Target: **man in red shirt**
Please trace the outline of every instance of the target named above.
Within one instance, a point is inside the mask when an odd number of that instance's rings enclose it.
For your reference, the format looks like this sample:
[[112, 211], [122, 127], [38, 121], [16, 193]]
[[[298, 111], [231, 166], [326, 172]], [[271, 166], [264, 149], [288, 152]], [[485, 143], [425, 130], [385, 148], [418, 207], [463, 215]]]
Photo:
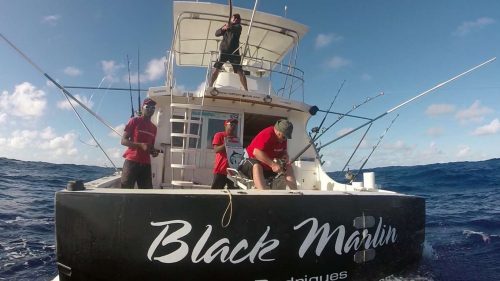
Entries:
[[233, 182], [227, 178], [227, 170], [226, 170], [229, 166], [226, 151], [226, 143], [236, 138], [235, 134], [238, 123], [238, 119], [229, 119], [224, 122], [224, 131], [216, 133], [213, 138], [212, 142], [215, 153], [216, 152], [213, 172], [214, 174], [213, 182], [211, 188], [214, 189], [223, 189], [226, 184], [229, 189], [235, 189]]
[[[274, 126], [270, 126], [261, 131], [252, 141], [246, 149], [247, 158], [245, 159], [240, 167], [240, 171], [245, 175], [253, 180], [256, 188], [261, 189], [269, 188], [265, 179], [274, 178], [280, 173], [286, 174], [286, 183], [290, 189], [297, 189], [297, 186], [287, 151], [287, 139], [291, 139], [293, 130], [293, 124], [289, 121], [285, 119], [281, 119], [276, 122]], [[284, 161], [285, 165], [281, 165], [274, 159], [279, 159]]]
[[156, 102], [149, 98], [146, 98], [143, 103], [143, 116], [131, 118], [126, 126], [121, 140], [121, 144], [128, 147], [123, 155], [125, 159], [122, 172], [121, 183], [121, 188], [134, 188], [136, 182], [139, 189], [152, 189], [151, 166], [151, 162], [150, 155], [156, 157], [159, 151], [154, 148], [155, 139], [157, 131], [156, 126], [151, 122], [151, 118], [155, 111]]

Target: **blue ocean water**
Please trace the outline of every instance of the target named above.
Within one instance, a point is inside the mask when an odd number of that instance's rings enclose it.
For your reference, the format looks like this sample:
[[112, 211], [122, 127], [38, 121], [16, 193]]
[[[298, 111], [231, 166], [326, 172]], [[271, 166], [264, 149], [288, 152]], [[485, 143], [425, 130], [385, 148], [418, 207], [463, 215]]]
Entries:
[[[386, 189], [422, 196], [426, 199], [427, 208], [426, 237], [424, 255], [418, 268], [401, 276], [391, 276], [384, 280], [500, 280], [500, 169], [500, 158], [486, 161], [450, 163], [407, 167], [389, 167], [372, 169], [376, 174], [376, 182]], [[78, 179], [87, 181], [111, 174], [113, 169], [88, 166], [68, 165], [60, 165], [38, 162], [29, 162], [0, 158], [0, 280], [52, 280], [56, 274], [54, 235], [54, 192], [65, 187], [68, 181]]]

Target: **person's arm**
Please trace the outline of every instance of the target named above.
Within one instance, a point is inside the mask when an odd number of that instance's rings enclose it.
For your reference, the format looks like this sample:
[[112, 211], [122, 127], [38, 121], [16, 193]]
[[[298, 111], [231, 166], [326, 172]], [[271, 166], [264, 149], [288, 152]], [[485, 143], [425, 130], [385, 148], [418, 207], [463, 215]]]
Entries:
[[214, 145], [214, 150], [216, 153], [221, 152], [225, 150], [225, 145], [224, 143], [220, 145]]
[[137, 149], [141, 149], [145, 151], [148, 151], [148, 144], [144, 143], [136, 143], [132, 141], [132, 139], [131, 134], [126, 131], [125, 131], [121, 139], [121, 144], [128, 147]]
[[253, 153], [255, 158], [261, 162], [267, 165], [271, 168], [273, 172], [277, 173], [281, 170], [281, 166], [277, 163], [272, 160], [274, 159], [269, 158], [265, 152], [259, 149], [255, 148], [254, 147]]
[[225, 24], [225, 25], [221, 27], [222, 28], [216, 30], [215, 36], [218, 37], [223, 36], [227, 29], [228, 29], [227, 24]]

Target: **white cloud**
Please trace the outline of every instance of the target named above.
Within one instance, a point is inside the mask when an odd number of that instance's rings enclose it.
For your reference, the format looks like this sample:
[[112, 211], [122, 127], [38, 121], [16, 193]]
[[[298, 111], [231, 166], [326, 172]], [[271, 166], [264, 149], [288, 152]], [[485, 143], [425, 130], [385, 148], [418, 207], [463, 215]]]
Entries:
[[464, 22], [459, 26], [457, 28], [453, 33], [453, 35], [461, 37], [465, 36], [470, 33], [478, 30], [483, 28], [496, 22], [494, 19], [487, 17], [482, 17], [480, 18], [479, 18], [474, 21], [468, 21]]
[[444, 129], [440, 127], [430, 127], [426, 132], [426, 134], [432, 137], [437, 137], [442, 135], [444, 131]]
[[82, 74], [82, 72], [81, 70], [77, 68], [72, 66], [69, 66], [64, 69], [64, 73], [69, 76], [74, 76], [72, 77], [78, 76]]
[[463, 158], [471, 154], [471, 148], [468, 146], [464, 145], [460, 145], [458, 149], [460, 149], [459, 150], [456, 155], [459, 158]]
[[493, 112], [493, 110], [487, 107], [481, 105], [480, 101], [476, 100], [470, 107], [464, 110], [458, 111], [455, 117], [463, 123], [474, 122], [482, 122], [484, 119], [485, 115], [489, 114]]
[[485, 135], [491, 135], [500, 132], [500, 122], [498, 118], [496, 118], [489, 123], [489, 124], [476, 128], [472, 133], [472, 135], [478, 135], [476, 136]]
[[51, 151], [56, 156], [72, 156], [76, 155], [78, 151], [75, 147], [75, 140], [77, 139], [77, 135], [73, 133], [67, 133], [62, 136], [54, 136], [50, 139], [45, 140], [37, 146], [42, 149]]
[[31, 146], [32, 143], [38, 135], [38, 131], [22, 130], [17, 130], [13, 132], [12, 132], [11, 136], [7, 141], [7, 145], [12, 148], [17, 149], [23, 149], [28, 146]]
[[[125, 127], [125, 124], [121, 124], [113, 128], [121, 134], [123, 135]], [[113, 131], [110, 131], [108, 135], [108, 136], [116, 138], [122, 138]]]
[[110, 148], [106, 150], [106, 152], [110, 157], [111, 158], [120, 160], [121, 158], [122, 160], [122, 156], [124, 149], [115, 147], [114, 148]]
[[[77, 94], [73, 96], [82, 103], [89, 108], [92, 108], [94, 104], [93, 103], [90, 99], [85, 96], [81, 96]], [[57, 103], [57, 107], [64, 110], [71, 110], [72, 108], [70, 104], [67, 100], [68, 99], [63, 99], [65, 100], [62, 100]], [[70, 98], [71, 104], [76, 107], [77, 107], [81, 106], [76, 102]]]
[[42, 18], [42, 23], [45, 23], [53, 26], [57, 25], [58, 22], [61, 17], [60, 15], [49, 15]]
[[340, 130], [335, 134], [338, 136], [342, 136], [352, 131], [354, 129], [352, 128], [344, 128]]
[[49, 127], [47, 127], [40, 132], [40, 137], [43, 139], [51, 139], [56, 137], [53, 128]]
[[152, 60], [148, 62], [148, 65], [145, 72], [146, 73], [146, 77], [148, 81], [154, 81], [160, 78], [164, 75], [164, 71], [165, 69], [164, 64], [166, 60], [166, 57], [163, 57], [159, 59], [152, 59]]
[[105, 80], [109, 81], [110, 82], [118, 82], [119, 80], [117, 77], [117, 73], [120, 69], [124, 68], [124, 64], [117, 64], [115, 61], [111, 60], [102, 60], [101, 62], [101, 66], [105, 76]]
[[27, 82], [15, 86], [15, 89], [11, 96], [6, 90], [0, 96], [0, 110], [7, 114], [23, 118], [27, 120], [34, 119], [43, 115], [47, 102], [45, 98], [45, 93], [41, 90], [36, 89], [36, 87]]
[[316, 48], [320, 48], [328, 46], [330, 43], [335, 42], [341, 41], [344, 38], [341, 36], [337, 35], [333, 33], [328, 33], [330, 34], [318, 34], [315, 40], [315, 46]]
[[455, 106], [450, 104], [432, 104], [426, 109], [425, 114], [429, 116], [435, 116], [440, 115], [447, 114], [451, 113], [455, 111]]
[[7, 114], [3, 112], [0, 112], [0, 124], [1, 124], [5, 123], [7, 118]]
[[351, 62], [348, 60], [339, 56], [335, 56], [333, 57], [327, 61], [327, 66], [334, 69], [339, 69], [343, 67], [351, 65]]

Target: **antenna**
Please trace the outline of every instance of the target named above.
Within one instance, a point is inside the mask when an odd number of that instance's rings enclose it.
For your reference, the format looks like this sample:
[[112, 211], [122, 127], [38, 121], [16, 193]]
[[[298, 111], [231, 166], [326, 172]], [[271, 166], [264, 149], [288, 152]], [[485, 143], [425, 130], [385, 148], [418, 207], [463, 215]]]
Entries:
[[127, 53], [127, 58], [128, 76], [129, 88], [130, 96], [131, 110], [131, 114], [130, 118], [133, 118], [134, 116], [134, 110], [132, 96], [131, 80], [130, 75], [130, 63], [128, 54]]
[[287, 15], [287, 5], [285, 5], [284, 8], [284, 16], [286, 19]]
[[[137, 73], [138, 85], [138, 89], [140, 89], [140, 48], [138, 48], [138, 58], [137, 69], [138, 69]], [[138, 114], [141, 115], [142, 115], [141, 99], [140, 92], [138, 92]]]

